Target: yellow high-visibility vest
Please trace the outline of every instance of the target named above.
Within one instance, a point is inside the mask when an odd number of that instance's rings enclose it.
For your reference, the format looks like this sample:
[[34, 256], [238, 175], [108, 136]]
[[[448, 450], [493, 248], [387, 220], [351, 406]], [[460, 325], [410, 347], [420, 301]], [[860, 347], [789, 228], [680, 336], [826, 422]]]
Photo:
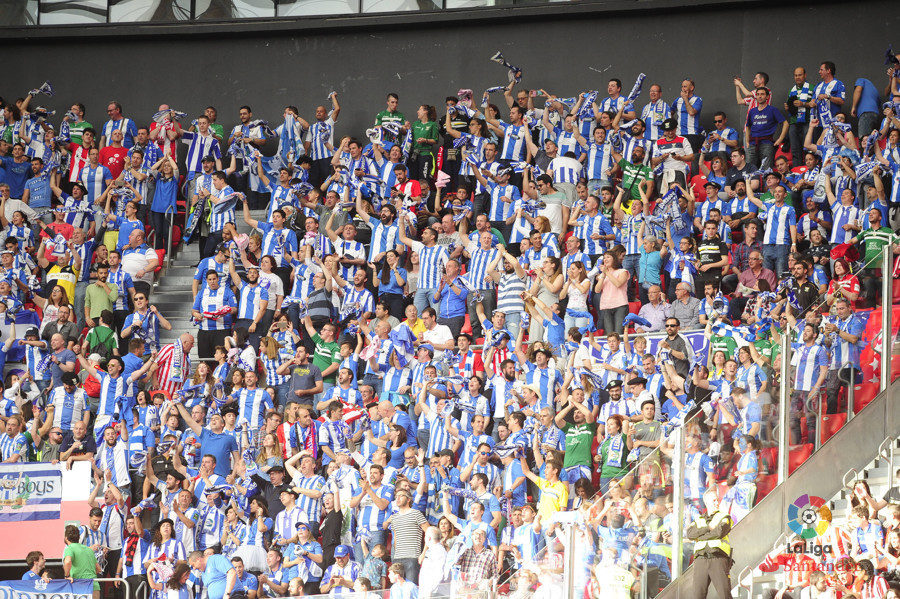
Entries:
[[[729, 541], [727, 533], [721, 539], [703, 540], [697, 541], [694, 547], [694, 551], [695, 555], [708, 548], [713, 549], [718, 549], [730, 556], [732, 552], [732, 548]], [[731, 517], [728, 514], [718, 511], [712, 515], [711, 519], [705, 516], [700, 516], [697, 520], [701, 522], [708, 523], [708, 528], [715, 528], [724, 520]]]

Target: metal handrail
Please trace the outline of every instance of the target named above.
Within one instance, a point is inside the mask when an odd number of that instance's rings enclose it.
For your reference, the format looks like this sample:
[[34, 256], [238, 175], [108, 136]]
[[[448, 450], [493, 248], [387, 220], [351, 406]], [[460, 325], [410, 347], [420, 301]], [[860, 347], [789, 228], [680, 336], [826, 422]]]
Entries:
[[112, 577], [110, 578], [97, 578], [91, 579], [95, 582], [122, 582], [125, 586], [125, 596], [131, 598], [130, 585], [125, 578], [117, 577]]
[[140, 598], [143, 590], [143, 595], [144, 599], [146, 599], [148, 595], [148, 591], [149, 587], [146, 580], [142, 580], [138, 586], [135, 591], [135, 597]]
[[[885, 438], [879, 446], [878, 451], [879, 457], [884, 457], [889, 461], [888, 488], [893, 488], [894, 470], [894, 456], [896, 448], [896, 438], [891, 437]], [[885, 454], [886, 445], [890, 452], [886, 455]]]
[[853, 486], [847, 484], [848, 476], [852, 474], [852, 478], [855, 479], [859, 474], [857, 469], [851, 467], [844, 475], [842, 479], [842, 483], [843, 487], [853, 490]]
[[174, 236], [174, 221], [177, 214], [177, 206], [169, 206], [164, 213], [164, 216], [168, 217], [169, 223], [169, 233], [167, 241], [166, 263], [165, 267], [167, 271], [170, 266], [172, 249], [172, 244]]
[[[750, 566], [746, 566], [740, 573], [738, 579], [738, 584], [740, 588], [744, 588], [748, 593], [748, 599], [753, 599], [753, 589], [754, 583], [753, 568]], [[743, 580], [749, 576], [749, 584], [745, 584]]]

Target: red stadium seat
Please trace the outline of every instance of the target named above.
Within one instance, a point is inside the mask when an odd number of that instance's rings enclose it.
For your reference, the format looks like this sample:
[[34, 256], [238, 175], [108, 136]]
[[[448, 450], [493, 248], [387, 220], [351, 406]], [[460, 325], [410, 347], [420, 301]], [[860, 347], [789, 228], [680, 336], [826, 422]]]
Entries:
[[791, 172], [797, 174], [801, 174], [805, 173], [808, 169], [805, 165], [801, 165], [799, 166], [794, 166], [791, 170]]
[[699, 174], [691, 178], [689, 185], [691, 186], [691, 191], [698, 202], [703, 202], [708, 199], [706, 193], [704, 185], [707, 183], [707, 176]]
[[764, 471], [770, 474], [777, 473], [778, 465], [778, 448], [773, 446], [760, 449], [759, 454], [760, 472]]
[[765, 475], [759, 475], [756, 482], [757, 488], [757, 492], [756, 501], [757, 503], [772, 491], [777, 485], [777, 474], [769, 474]]
[[854, 387], [853, 409], [855, 413], [859, 413], [863, 409], [877, 396], [880, 391], [879, 384], [875, 383], [863, 383]]
[[900, 376], [900, 356], [893, 356], [891, 360], [891, 379], [892, 381], [896, 379]]
[[157, 255], [158, 259], [158, 264], [154, 271], [154, 273], [160, 272], [165, 259], [166, 251], [165, 249], [156, 249], [155, 251]]
[[814, 449], [814, 444], [808, 442], [807, 444], [791, 446], [789, 452], [789, 475], [791, 474], [810, 457]]
[[465, 333], [469, 335], [472, 335], [472, 330], [470, 318], [468, 314], [466, 314], [465, 317], [465, 321], [463, 326], [461, 330], [462, 333]]
[[637, 301], [633, 302], [629, 302], [628, 307], [629, 305], [629, 312], [637, 315], [639, 312], [641, 307], [641, 303], [640, 301]]
[[823, 416], [821, 439], [823, 443], [829, 439], [840, 430], [841, 427], [846, 423], [847, 417], [846, 412], [838, 414], [832, 414]]

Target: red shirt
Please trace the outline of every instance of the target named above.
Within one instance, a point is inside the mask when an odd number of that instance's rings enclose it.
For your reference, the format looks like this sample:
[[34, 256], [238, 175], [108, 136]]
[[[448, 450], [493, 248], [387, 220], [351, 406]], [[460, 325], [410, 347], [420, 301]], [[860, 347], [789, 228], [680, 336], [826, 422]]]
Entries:
[[[156, 139], [156, 143], [160, 150], [165, 155], [165, 142], [168, 138], [164, 132], [160, 132], [160, 138]], [[170, 147], [170, 153], [173, 157], [176, 156], [177, 140], [168, 142]], [[161, 126], [158, 122], [153, 122], [150, 127], [150, 132], [152, 133]]]
[[118, 147], [108, 146], [100, 150], [99, 164], [108, 168], [114, 179], [118, 178], [124, 168], [126, 160], [128, 149], [124, 147]]

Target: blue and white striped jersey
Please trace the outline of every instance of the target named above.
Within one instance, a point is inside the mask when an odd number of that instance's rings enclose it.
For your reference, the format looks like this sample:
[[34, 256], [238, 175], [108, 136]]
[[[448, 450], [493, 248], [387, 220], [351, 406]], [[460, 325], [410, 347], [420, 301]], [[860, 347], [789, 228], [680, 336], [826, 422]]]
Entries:
[[205, 136], [198, 132], [192, 132], [186, 131], [182, 133], [182, 142], [189, 145], [188, 153], [185, 159], [187, 173], [202, 173], [202, 159], [206, 156], [211, 155], [215, 158], [221, 159], [222, 155], [218, 140], [210, 133]]
[[801, 343], [795, 344], [794, 351], [792, 358], [792, 365], [796, 366], [795, 383], [795, 390], [800, 391], [809, 391], [818, 380], [823, 366], [827, 368], [829, 364], [829, 357], [826, 348], [818, 343], [814, 342], [811, 346]]
[[[226, 223], [235, 223], [235, 210], [234, 206], [224, 210], [216, 210], [216, 203], [213, 203], [212, 212], [209, 217], [210, 231], [213, 233], [222, 231]], [[226, 185], [220, 191], [213, 187], [211, 191], [211, 196], [223, 201], [227, 201], [226, 198], [234, 193], [233, 187]]]
[[420, 242], [414, 241], [411, 247], [412, 250], [418, 252], [420, 261], [420, 271], [418, 287], [425, 289], [436, 289], [439, 285], [444, 273], [444, 266], [449, 260], [449, 256], [444, 246], [436, 244], [430, 247], [426, 246]]
[[[209, 287], [204, 287], [196, 298], [194, 303], [192, 309], [201, 312], [214, 312], [226, 306], [237, 307], [237, 302], [230, 288], [224, 287], [219, 287], [216, 291], [212, 291]], [[200, 324], [200, 330], [230, 330], [233, 324], [232, 315], [233, 314], [229, 313], [217, 319], [212, 319], [202, 318]]]
[[[368, 495], [368, 493], [360, 491], [353, 496], [362, 496], [358, 507], [357, 526], [371, 531], [380, 531], [384, 529], [384, 523], [390, 514], [390, 509], [380, 510]], [[394, 489], [391, 485], [382, 484], [375, 488], [369, 487], [379, 498], [393, 501], [394, 497]]]
[[59, 386], [52, 390], [47, 403], [54, 405], [55, 409], [53, 426], [59, 427], [64, 431], [71, 431], [75, 422], [84, 419], [84, 414], [90, 412], [90, 408], [87, 402], [85, 394], [83, 389], [77, 388], [71, 394], [66, 392], [64, 386]]
[[[845, 100], [846, 92], [844, 84], [839, 80], [833, 79], [829, 82], [820, 81], [817, 85], [813, 94], [813, 99], [817, 99], [819, 95], [824, 94], [830, 97], [837, 97]], [[842, 106], [834, 103], [829, 99], [824, 101], [829, 110], [833, 116], [841, 112]]]
[[[514, 203], [521, 198], [520, 190], [515, 186], [508, 184], [503, 185], [489, 180], [489, 191], [491, 198], [489, 217], [489, 221], [504, 221], [512, 215]], [[507, 198], [511, 201], [505, 201], [501, 198]]]
[[710, 148], [709, 152], [722, 152], [730, 155], [731, 149], [724, 141], [733, 141], [738, 139], [738, 134], [736, 130], [732, 128], [726, 127], [722, 131], [716, 130], [711, 132], [719, 135], [721, 139], [718, 141], [714, 141], [710, 143]]
[[645, 105], [641, 113], [641, 118], [644, 122], [646, 126], [645, 136], [652, 141], [656, 141], [663, 135], [662, 128], [663, 122], [671, 116], [671, 108], [664, 100], [660, 99], [655, 102], [651, 102]]
[[559, 156], [550, 161], [548, 168], [552, 173], [553, 182], [576, 184], [579, 180], [584, 167], [581, 162], [575, 159], [563, 156]]
[[269, 183], [270, 201], [267, 213], [267, 219], [270, 224], [275, 210], [283, 209], [286, 206], [291, 206], [296, 208], [298, 204], [296, 196], [290, 186], [284, 186], [274, 181]]
[[844, 225], [860, 225], [865, 217], [863, 211], [853, 205], [845, 206], [839, 202], [835, 202], [832, 206], [833, 225], [829, 241], [833, 245], [847, 243], [859, 233], [855, 230], [844, 230]]
[[310, 141], [310, 155], [313, 161], [318, 160], [331, 158], [334, 154], [333, 146], [334, 142], [334, 130], [335, 122], [330, 116], [324, 121], [318, 121], [312, 124], [308, 134]]
[[261, 308], [261, 301], [269, 301], [269, 291], [259, 284], [253, 285], [249, 283], [243, 283], [240, 288], [239, 293], [238, 312], [236, 318], [253, 320]]
[[766, 227], [763, 239], [763, 244], [782, 245], [791, 245], [791, 235], [790, 226], [796, 226], [796, 215], [793, 207], [785, 205], [780, 207], [773, 204], [769, 208], [766, 214]]
[[[301, 493], [297, 500], [297, 504], [301, 510], [307, 514], [310, 522], [319, 522], [321, 518], [322, 508], [322, 501], [321, 496], [317, 499], [313, 498]], [[312, 475], [314, 476], [297, 478], [291, 481], [293, 485], [306, 490], [324, 492], [326, 485], [325, 479], [321, 476], [317, 475]]]
[[102, 444], [98, 444], [95, 459], [95, 463], [101, 472], [105, 472], [108, 468], [112, 475], [111, 482], [120, 488], [127, 488], [131, 481], [128, 471], [129, 457], [128, 444], [120, 438], [115, 441], [114, 446], [109, 446], [104, 440]]
[[679, 96], [673, 103], [671, 109], [672, 114], [677, 118], [678, 124], [677, 134], [681, 136], [688, 135], [699, 135], [701, 129], [700, 120], [702, 108], [702, 99], [698, 96], [694, 95], [689, 98], [689, 104], [698, 112], [692, 117], [688, 112], [683, 98]]
[[243, 388], [238, 395], [239, 411], [239, 421], [245, 419], [248, 421], [250, 429], [257, 429], [263, 426], [265, 418], [265, 413], [267, 409], [274, 409], [273, 399], [268, 392], [261, 388], [251, 389]]
[[504, 131], [503, 146], [499, 158], [503, 160], [516, 161], [521, 161], [525, 159], [526, 153], [526, 130], [524, 125], [513, 125], [499, 120], [500, 128]]
[[579, 238], [584, 240], [585, 248], [585, 253], [592, 255], [603, 254], [606, 248], [604, 239], [592, 239], [593, 234], [605, 235], [609, 235], [613, 234], [613, 229], [608, 219], [603, 214], [598, 212], [595, 216], [590, 216], [586, 214], [579, 216], [575, 230], [575, 235]]
[[286, 266], [290, 258], [290, 254], [298, 251], [298, 241], [295, 231], [288, 229], [276, 229], [272, 223], [268, 222], [259, 222], [257, 227], [263, 232], [262, 255], [271, 255], [275, 260], [277, 267]]
[[398, 245], [402, 248], [402, 244], [399, 243], [399, 227], [396, 222], [388, 225], [374, 219], [368, 222], [372, 223], [377, 221], [372, 230], [368, 261], [373, 262], [376, 255], [380, 254], [392, 249], [396, 249]]
[[109, 120], [103, 126], [100, 135], [106, 138], [107, 145], [111, 143], [112, 132], [117, 129], [123, 132], [123, 146], [130, 149], [134, 144], [134, 138], [138, 133], [137, 127], [134, 121], [128, 118], [123, 117], [117, 120]]

